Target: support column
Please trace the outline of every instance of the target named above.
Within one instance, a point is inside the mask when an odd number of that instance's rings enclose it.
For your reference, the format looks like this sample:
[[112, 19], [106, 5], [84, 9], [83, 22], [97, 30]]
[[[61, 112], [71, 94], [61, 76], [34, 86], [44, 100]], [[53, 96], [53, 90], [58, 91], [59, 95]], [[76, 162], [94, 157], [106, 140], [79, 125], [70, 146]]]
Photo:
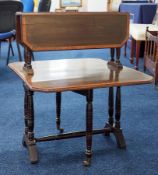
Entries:
[[[110, 87], [109, 90], [108, 105], [108, 114], [109, 116], [108, 123], [105, 124], [105, 128], [112, 128], [113, 126], [114, 120], [113, 116], [114, 110], [114, 96], [113, 87]], [[105, 132], [104, 135], [106, 136], [110, 136], [110, 132]]]
[[88, 90], [87, 93], [86, 98], [87, 102], [86, 109], [86, 148], [87, 146], [86, 150], [85, 155], [86, 153], [86, 160], [84, 161], [83, 162], [85, 166], [89, 166], [91, 162], [92, 150], [92, 139], [93, 123], [93, 103], [92, 105], [93, 97], [93, 90]]
[[31, 63], [32, 58], [32, 54], [33, 55], [31, 50], [28, 49], [30, 48], [24, 47], [24, 59], [25, 63], [23, 68], [26, 73], [30, 75], [33, 75], [33, 71]]
[[63, 133], [64, 130], [60, 127], [61, 119], [60, 121], [61, 111], [61, 92], [57, 92], [56, 95], [56, 125], [57, 129], [61, 132], [59, 133]]
[[135, 69], [138, 70], [139, 68], [139, 59], [140, 51], [140, 47], [141, 41], [136, 41], [136, 62]]
[[121, 87], [117, 87], [116, 91], [116, 95], [115, 108], [115, 120], [114, 133], [117, 143], [118, 147], [124, 149], [122, 148], [126, 148], [126, 144], [125, 141], [122, 131], [123, 130], [119, 127], [121, 126], [120, 122], [121, 116]]
[[135, 41], [132, 37], [131, 42], [131, 46], [130, 57], [130, 61], [132, 65], [134, 62], [134, 51]]
[[114, 61], [115, 49], [113, 48], [110, 49], [111, 57], [111, 61], [113, 61], [114, 63], [115, 59]]
[[34, 136], [34, 114], [33, 97], [33, 91], [29, 90], [25, 84], [24, 86], [25, 94], [24, 103], [24, 107], [25, 123], [25, 131], [23, 139], [23, 145], [28, 147], [29, 155], [31, 163], [36, 163], [38, 160], [38, 158], [36, 146], [36, 142]]

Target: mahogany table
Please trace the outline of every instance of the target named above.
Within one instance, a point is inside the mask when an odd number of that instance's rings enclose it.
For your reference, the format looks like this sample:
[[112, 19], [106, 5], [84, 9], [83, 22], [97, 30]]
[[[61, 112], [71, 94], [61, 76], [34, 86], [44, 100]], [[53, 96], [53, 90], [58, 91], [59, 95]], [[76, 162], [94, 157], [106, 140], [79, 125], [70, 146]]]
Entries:
[[[86, 160], [84, 161], [84, 165], [89, 165], [90, 163], [92, 152], [92, 135], [104, 133], [106, 135], [113, 133], [116, 139], [119, 148], [126, 148], [126, 143], [122, 131], [120, 123], [121, 113], [121, 86], [135, 85], [151, 83], [152, 81], [152, 77], [138, 71], [125, 67], [117, 67], [101, 59], [87, 58], [82, 59], [65, 59], [61, 60], [41, 61], [33, 61], [32, 66], [34, 74], [30, 75], [26, 73], [23, 68], [24, 63], [20, 62], [10, 63], [9, 66], [22, 80], [24, 84], [25, 95], [24, 98], [25, 131], [23, 139], [23, 145], [27, 147], [28, 149], [31, 163], [35, 163], [38, 161], [38, 157], [36, 145], [37, 142], [55, 140], [78, 137], [86, 136]], [[45, 92], [47, 93], [56, 92], [57, 106], [57, 112], [56, 123], [57, 127], [61, 132], [57, 135], [46, 136], [41, 138], [36, 138], [34, 135], [34, 114], [33, 99], [33, 95], [35, 91]], [[81, 131], [69, 133], [64, 133], [62, 128], [60, 128], [60, 114], [61, 92], [65, 91], [73, 91], [85, 96], [87, 101], [86, 106], [86, 131]], [[108, 108], [109, 118], [107, 124], [106, 121], [102, 129], [93, 129], [93, 89], [98, 88], [106, 88], [109, 87], [109, 98], [108, 102], [109, 106]], [[116, 87], [115, 109], [114, 111], [114, 87]], [[115, 110], [115, 116], [114, 118], [113, 114]]]

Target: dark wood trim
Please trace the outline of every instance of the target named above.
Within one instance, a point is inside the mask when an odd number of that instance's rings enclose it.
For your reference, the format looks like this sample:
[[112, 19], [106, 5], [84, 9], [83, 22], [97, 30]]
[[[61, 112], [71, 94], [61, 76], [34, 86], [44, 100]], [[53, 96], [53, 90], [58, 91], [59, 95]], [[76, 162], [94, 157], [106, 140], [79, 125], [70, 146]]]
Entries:
[[32, 55], [33, 55], [31, 50], [29, 48], [25, 47], [24, 48], [24, 55], [25, 63], [23, 68], [24, 72], [25, 70], [27, 74], [28, 72], [29, 75], [33, 75], [33, 71], [31, 63]]
[[24, 100], [24, 110], [25, 120], [24, 118], [25, 122], [25, 132], [23, 138], [23, 145], [27, 147], [28, 148], [30, 161], [32, 163], [37, 163], [38, 161], [38, 157], [36, 145], [36, 141], [34, 137], [34, 115], [33, 98], [33, 91], [30, 91], [28, 87], [24, 84], [24, 89], [25, 93]]
[[113, 126], [114, 120], [113, 116], [114, 110], [114, 96], [113, 87], [110, 87], [109, 90], [109, 96], [108, 103], [109, 107], [108, 108], [109, 118], [108, 123], [112, 126]]
[[93, 89], [92, 91], [91, 89], [87, 91], [86, 102], [87, 100], [86, 111], [86, 153], [85, 151], [86, 156], [86, 160], [83, 161], [83, 162], [85, 166], [89, 166], [91, 162], [92, 150], [92, 142], [93, 126], [93, 102], [92, 104], [93, 100]]
[[61, 116], [61, 103], [62, 93], [61, 92], [57, 92], [56, 95], [56, 125], [57, 131], [58, 129], [60, 133], [63, 133], [64, 129], [60, 127], [61, 119], [60, 120]]

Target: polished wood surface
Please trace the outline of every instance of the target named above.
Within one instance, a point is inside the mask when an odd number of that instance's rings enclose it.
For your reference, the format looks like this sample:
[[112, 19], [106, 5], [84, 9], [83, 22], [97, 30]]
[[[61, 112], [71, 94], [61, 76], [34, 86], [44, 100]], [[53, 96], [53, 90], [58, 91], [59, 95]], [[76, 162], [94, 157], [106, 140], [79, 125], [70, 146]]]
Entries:
[[16, 72], [27, 85], [31, 90], [35, 91], [54, 92], [58, 92], [72, 90], [82, 90], [86, 89], [117, 86], [125, 86], [130, 85], [150, 83], [152, 81], [152, 77], [140, 72], [124, 66], [122, 70], [116, 70], [111, 66], [106, 63], [108, 62], [101, 59], [85, 58], [83, 59], [68, 59], [58, 60], [40, 61], [36, 61], [32, 62], [33, 69], [34, 71], [34, 75], [27, 75], [23, 69], [23, 62], [10, 63], [9, 66], [12, 70]]
[[75, 13], [71, 12], [63, 13], [57, 12], [59, 13], [20, 13], [16, 15], [17, 21], [17, 39], [21, 44], [27, 46], [31, 51], [63, 50], [99, 48], [114, 48], [123, 46], [127, 40], [129, 36], [129, 13], [121, 13], [117, 12], [113, 13], [107, 12], [97, 12], [79, 13]]
[[77, 13], [69, 12], [67, 13], [17, 13], [16, 18], [16, 31], [17, 29], [16, 37], [17, 41], [24, 46], [24, 59], [25, 63], [24, 65], [24, 69], [27, 74], [33, 74], [32, 63], [31, 65], [32, 57], [32, 52], [37, 51], [64, 50], [82, 49], [107, 48], [116, 49], [117, 56], [116, 57], [116, 63], [118, 67], [122, 67], [120, 60], [120, 49], [124, 44], [127, 40], [129, 36], [129, 13], [109, 12], [99, 12]]
[[[120, 62], [120, 48], [127, 41], [129, 33], [129, 15], [126, 13], [95, 13], [31, 13], [30, 14], [24, 13], [17, 14], [17, 39], [24, 47], [24, 54], [25, 62], [9, 64], [9, 67], [21, 78], [24, 83], [25, 96], [24, 100], [25, 130], [22, 144], [28, 148], [31, 163], [36, 163], [38, 160], [38, 155], [36, 146], [36, 142], [44, 141], [57, 140], [76, 137], [86, 136], [86, 159], [83, 163], [87, 166], [90, 165], [92, 153], [92, 135], [104, 133], [106, 135], [114, 134], [118, 147], [124, 149], [126, 145], [120, 122], [121, 116], [121, 86], [144, 84], [152, 82], [152, 77], [137, 71], [123, 66]], [[34, 130], [34, 116], [33, 95], [35, 91], [48, 92], [56, 92], [56, 124], [59, 134], [46, 136], [39, 138], [35, 137]], [[84, 131], [65, 133], [60, 124], [61, 105], [62, 91], [73, 91], [86, 97], [86, 130]], [[84, 49], [88, 48], [111, 48], [111, 60], [108, 62], [101, 59], [94, 58], [70, 59], [39, 61], [32, 61], [32, 52], [36, 51]], [[109, 87], [109, 117], [108, 122], [105, 123], [102, 129], [93, 129], [93, 88]], [[114, 91], [116, 85], [116, 93]], [[114, 94], [116, 95], [114, 100]]]

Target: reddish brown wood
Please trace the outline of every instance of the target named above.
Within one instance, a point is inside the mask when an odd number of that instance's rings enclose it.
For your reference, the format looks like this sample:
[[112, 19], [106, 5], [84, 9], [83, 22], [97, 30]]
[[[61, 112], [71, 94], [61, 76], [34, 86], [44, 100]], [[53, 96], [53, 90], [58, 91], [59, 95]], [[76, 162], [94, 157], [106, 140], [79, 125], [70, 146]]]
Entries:
[[[85, 59], [68, 59], [62, 60], [40, 61], [34, 61], [32, 64], [34, 71], [34, 75], [27, 75], [23, 69], [23, 63], [20, 62], [16, 63], [10, 63], [9, 66], [19, 75], [26, 85], [27, 88], [25, 92], [26, 100], [25, 108], [26, 122], [25, 122], [27, 134], [24, 135], [24, 141], [29, 150], [31, 163], [37, 162], [37, 158], [36, 141], [59, 139], [75, 137], [75, 133], [67, 134], [58, 134], [58, 136], [49, 136], [42, 139], [38, 139], [34, 138], [33, 131], [33, 105], [32, 92], [36, 91], [49, 92], [58, 92], [73, 90], [87, 97], [87, 127], [86, 131], [87, 149], [87, 159], [84, 163], [89, 166], [91, 154], [92, 134], [97, 132], [93, 132], [91, 127], [92, 125], [92, 96], [89, 90], [96, 88], [121, 86], [150, 83], [152, 81], [152, 77], [150, 76], [130, 68], [124, 67], [120, 69], [114, 66], [108, 65], [106, 61], [99, 59]], [[117, 143], [119, 148], [125, 148], [126, 146], [124, 138], [122, 131], [120, 127], [120, 111], [121, 97], [119, 87], [116, 94], [116, 124], [113, 126], [111, 121], [106, 125], [105, 130], [101, 129], [96, 133], [100, 133], [104, 132], [106, 135], [110, 133], [114, 133]], [[82, 132], [76, 133], [76, 137], [82, 136], [85, 134]], [[109, 101], [110, 111], [112, 110], [112, 101]], [[110, 100], [112, 100], [112, 95], [110, 91]], [[87, 94], [86, 91], [90, 93]], [[112, 118], [112, 114], [110, 114]]]
[[136, 62], [135, 69], [138, 70], [139, 69], [138, 65], [139, 67], [139, 61], [140, 47], [141, 41], [136, 41]]
[[[126, 13], [99, 12], [79, 13], [73, 13], [69, 12], [65, 13], [61, 13], [21, 13], [17, 14], [17, 30], [18, 40], [21, 44], [25, 45], [33, 51], [56, 50], [75, 49], [98, 48], [112, 48], [119, 47], [123, 46], [128, 38], [129, 34], [129, 15]], [[39, 40], [39, 36], [43, 38]]]
[[[13, 63], [9, 63], [9, 67], [16, 72], [32, 91], [53, 92], [58, 92], [76, 90], [83, 90], [87, 89], [96, 88], [116, 86], [124, 86], [138, 84], [143, 84], [152, 82], [151, 76], [145, 74], [137, 71], [130, 68], [125, 67], [121, 70], [113, 69], [113, 67], [110, 68], [107, 64], [107, 61], [100, 59], [83, 59], [68, 59], [58, 60], [40, 61], [36, 61], [32, 62], [33, 69], [35, 74], [31, 76], [26, 74], [23, 70], [23, 62]], [[113, 76], [110, 76], [112, 72]]]
[[130, 61], [133, 65], [134, 61], [134, 51], [135, 41], [132, 37], [131, 42], [131, 46], [130, 57]]
[[[18, 42], [22, 44], [23, 46], [28, 48], [28, 51], [38, 51], [61, 50], [85, 49], [106, 48], [121, 48], [127, 40], [129, 36], [129, 14], [127, 13], [100, 12], [78, 13], [70, 13], [72, 12], [65, 13], [61, 13], [20, 13], [16, 15], [17, 23], [17, 38]], [[33, 69], [31, 72], [30, 61], [30, 57], [25, 55], [25, 61], [24, 70], [29, 74], [33, 74]]]
[[[125, 67], [120, 64], [120, 47], [127, 41], [129, 33], [129, 15], [126, 13], [42, 13], [28, 13], [21, 13], [17, 15], [17, 39], [25, 48], [25, 63], [14, 63], [9, 64], [9, 67], [21, 78], [24, 83], [25, 93], [25, 132], [23, 142], [28, 148], [31, 162], [34, 163], [38, 161], [38, 158], [36, 146], [36, 141], [45, 141], [62, 139], [82, 136], [86, 135], [86, 152], [87, 158], [84, 162], [85, 166], [90, 164], [92, 152], [92, 134], [108, 133], [114, 133], [117, 143], [120, 148], [125, 148], [125, 142], [122, 131], [120, 127], [121, 99], [120, 86], [124, 86], [150, 83], [153, 79], [149, 76], [135, 70]], [[56, 92], [57, 108], [57, 128], [60, 129], [60, 120], [61, 92], [66, 91], [73, 91], [85, 96], [87, 100], [86, 117], [86, 131], [70, 133], [61, 133], [40, 138], [34, 138], [34, 120], [33, 93], [34, 91], [49, 92]], [[86, 49], [88, 48], [111, 48], [111, 61], [107, 62], [101, 59], [83, 58], [85, 59], [68, 59], [44, 61], [35, 61], [31, 63], [32, 52], [35, 51], [60, 50], [71, 49]], [[92, 124], [93, 122], [93, 106], [92, 102], [93, 98], [93, 90], [94, 88], [110, 87], [109, 102], [109, 122], [104, 129], [93, 130]], [[115, 125], [113, 125], [112, 113], [113, 107], [113, 95], [112, 88], [117, 86], [115, 108]], [[114, 52], [116, 48], [116, 59], [114, 59]]]
[[25, 72], [26, 70], [27, 73], [32, 75], [33, 73], [32, 65], [31, 64], [32, 56], [32, 52], [29, 48], [25, 47], [24, 48], [24, 57], [25, 63], [23, 68]]

